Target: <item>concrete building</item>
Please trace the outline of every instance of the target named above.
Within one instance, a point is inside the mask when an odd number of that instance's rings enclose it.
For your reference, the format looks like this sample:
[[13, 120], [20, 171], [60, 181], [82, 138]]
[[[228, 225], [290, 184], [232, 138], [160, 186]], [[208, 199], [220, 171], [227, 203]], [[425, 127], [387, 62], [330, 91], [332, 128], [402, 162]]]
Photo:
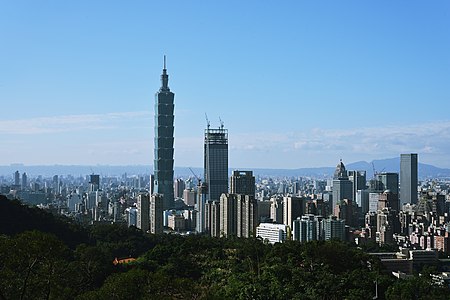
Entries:
[[270, 218], [271, 218], [273, 222], [281, 224], [282, 222], [283, 224], [283, 216], [284, 212], [283, 203], [283, 198], [281, 197], [272, 197], [270, 200], [271, 204], [270, 211]]
[[324, 230], [325, 240], [337, 239], [340, 240], [344, 241], [345, 239], [345, 224], [344, 220], [339, 220], [334, 216], [328, 218], [323, 220], [324, 224]]
[[236, 205], [237, 212], [236, 216], [237, 220], [236, 228], [238, 237], [244, 237], [248, 238], [255, 235], [256, 228], [259, 223], [258, 220], [258, 203], [255, 199], [253, 195], [249, 195], [237, 194], [237, 207]]
[[125, 211], [126, 214], [127, 224], [130, 228], [130, 226], [134, 226], [137, 227], [137, 208], [135, 207], [128, 207]]
[[311, 214], [307, 214], [293, 221], [293, 229], [292, 231], [293, 235], [293, 239], [302, 242], [306, 242], [315, 240], [319, 240], [322, 236], [321, 237], [322, 225], [322, 216], [316, 216]]
[[164, 66], [161, 78], [162, 85], [156, 94], [155, 99], [155, 119], [154, 156], [154, 194], [163, 194], [163, 207], [165, 210], [173, 208], [174, 204], [174, 191], [173, 187], [174, 173], [174, 93], [169, 90], [168, 83], [168, 78], [165, 61], [165, 56], [164, 59]]
[[185, 181], [179, 178], [174, 181], [174, 197], [179, 198], [183, 198], [183, 193], [185, 189]]
[[185, 215], [174, 214], [172, 214], [168, 216], [168, 227], [175, 231], [184, 231], [186, 228], [186, 220], [184, 216]]
[[194, 189], [184, 189], [183, 194], [183, 199], [186, 205], [189, 206], [194, 206], [196, 202], [197, 193], [196, 192]]
[[252, 171], [242, 171], [236, 170], [232, 172], [232, 176], [230, 178], [230, 193], [233, 194], [241, 194], [255, 196], [255, 178]]
[[207, 202], [207, 193], [208, 189], [206, 183], [204, 182], [199, 182], [198, 186], [197, 195], [197, 202], [195, 205], [195, 210], [197, 211], [197, 215], [196, 220], [197, 220], [196, 231], [199, 233], [203, 233], [208, 226], [208, 221], [206, 220], [206, 216], [208, 215], [205, 211], [205, 206]]
[[285, 241], [287, 237], [287, 226], [283, 224], [263, 223], [261, 223], [256, 229], [256, 236], [268, 241], [268, 242], [272, 244]]
[[218, 201], [208, 201], [205, 205], [205, 232], [210, 233], [208, 234], [212, 237], [220, 237], [221, 235], [220, 218], [221, 216], [220, 211], [221, 213], [220, 202]]
[[224, 194], [220, 197], [220, 230], [221, 236], [227, 237], [233, 235], [237, 235], [237, 195], [228, 193]]
[[144, 232], [148, 232], [150, 227], [150, 198], [148, 194], [139, 194], [137, 200], [137, 218], [136, 227], [140, 229]]
[[164, 200], [163, 195], [159, 194], [154, 194], [151, 196], [150, 203], [150, 232], [153, 234], [158, 234], [163, 233], [163, 222]]
[[401, 154], [400, 163], [400, 207], [407, 203], [416, 204], [418, 199], [418, 154]]
[[295, 220], [303, 215], [305, 210], [305, 199], [304, 199], [300, 197], [286, 196], [288, 197], [283, 197], [283, 223], [291, 228], [292, 228], [293, 222]]

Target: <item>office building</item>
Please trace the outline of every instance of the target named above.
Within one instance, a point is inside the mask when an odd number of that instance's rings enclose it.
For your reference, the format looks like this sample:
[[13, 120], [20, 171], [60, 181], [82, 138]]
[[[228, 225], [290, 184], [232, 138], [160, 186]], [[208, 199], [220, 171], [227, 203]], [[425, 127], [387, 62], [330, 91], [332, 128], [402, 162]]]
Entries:
[[366, 215], [365, 214], [369, 211], [369, 192], [366, 190], [358, 190], [356, 196], [356, 204], [361, 208], [362, 214]]
[[158, 234], [163, 233], [163, 218], [164, 204], [163, 195], [159, 194], [154, 194], [151, 196], [150, 205], [150, 232], [153, 234]]
[[335, 206], [342, 200], [346, 199], [353, 200], [353, 183], [349, 179], [348, 174], [344, 165], [341, 160], [337, 166], [334, 174], [332, 192], [333, 190], [332, 203], [332, 211], [334, 211]]
[[382, 173], [378, 173], [376, 176], [377, 180], [381, 183], [380, 189], [384, 192], [384, 191], [388, 190], [392, 193], [398, 195], [399, 191], [399, 177], [398, 173], [390, 173], [384, 172]]
[[204, 144], [204, 181], [207, 185], [208, 189], [208, 200], [219, 200], [223, 193], [228, 193], [228, 133], [227, 129], [224, 129], [222, 124], [219, 129], [211, 129], [209, 125], [205, 131]]
[[255, 178], [252, 171], [240, 171], [236, 170], [232, 172], [232, 175], [230, 179], [230, 193], [235, 194], [241, 194], [255, 196]]
[[165, 210], [173, 208], [174, 202], [174, 191], [173, 187], [174, 167], [174, 93], [170, 91], [168, 84], [168, 78], [165, 61], [165, 56], [163, 72], [161, 76], [162, 86], [156, 94], [155, 101], [155, 113], [154, 164], [154, 193], [162, 195], [163, 199], [163, 207]]
[[261, 238], [265, 241], [267, 241], [272, 244], [273, 244], [285, 241], [287, 237], [287, 226], [284, 224], [265, 223], [261, 223], [256, 229], [256, 236]]
[[24, 190], [28, 188], [28, 179], [27, 174], [25, 171], [22, 175], [22, 187], [21, 185], [22, 190]]
[[418, 199], [418, 154], [401, 154], [400, 163], [400, 205], [402, 206], [407, 203], [416, 204]]
[[100, 186], [100, 175], [92, 174], [89, 177], [89, 192], [95, 192], [99, 190]]
[[305, 199], [298, 197], [286, 196], [288, 197], [283, 197], [283, 223], [291, 228], [292, 228], [293, 222], [295, 220], [303, 215], [305, 210]]
[[348, 171], [348, 177], [349, 179], [352, 183], [352, 187], [353, 199], [356, 199], [357, 192], [360, 190], [364, 190], [367, 188], [366, 185], [366, 171]]
[[144, 233], [149, 231], [150, 221], [150, 199], [149, 194], [139, 194], [137, 200], [137, 214], [136, 227], [142, 230]]
[[14, 174], [14, 185], [16, 186], [20, 186], [20, 175], [19, 171], [16, 171]]
[[338, 220], [335, 216], [331, 216], [328, 218], [323, 220], [324, 224], [324, 228], [325, 240], [337, 239], [340, 240], [344, 241], [345, 239], [345, 224], [344, 220]]

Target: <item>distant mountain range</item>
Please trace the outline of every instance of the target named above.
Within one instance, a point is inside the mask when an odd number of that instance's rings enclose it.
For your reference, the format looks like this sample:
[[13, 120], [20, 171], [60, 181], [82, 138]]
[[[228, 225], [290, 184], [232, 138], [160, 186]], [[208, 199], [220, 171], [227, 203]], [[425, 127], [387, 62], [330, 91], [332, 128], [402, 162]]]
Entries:
[[[21, 164], [14, 164], [7, 166], [0, 166], [0, 175], [7, 176], [11, 176], [17, 169], [21, 174], [25, 172], [32, 177], [40, 175], [47, 177], [55, 175], [64, 175], [83, 176], [94, 173], [104, 176], [123, 175], [121, 174], [136, 175], [151, 174], [153, 171], [153, 167], [149, 165], [112, 166], [108, 165], [95, 165], [91, 166], [85, 165], [41, 165], [29, 166]], [[255, 176], [288, 177], [296, 177], [301, 176], [319, 178], [328, 178], [332, 177], [336, 167], [318, 167], [316, 168], [282, 169], [246, 168], [239, 168], [242, 170], [252, 170]], [[376, 172], [399, 172], [400, 166], [400, 157], [387, 159], [377, 160], [370, 162], [361, 161], [347, 164], [346, 170], [366, 170], [368, 179], [373, 177], [373, 166]], [[427, 164], [419, 163], [419, 177], [423, 179], [426, 178], [441, 178], [450, 177], [450, 169], [442, 168]], [[193, 175], [189, 167], [175, 167], [175, 176], [187, 178]], [[203, 168], [191, 168], [197, 177], [203, 178]], [[230, 172], [234, 169], [230, 168]]]

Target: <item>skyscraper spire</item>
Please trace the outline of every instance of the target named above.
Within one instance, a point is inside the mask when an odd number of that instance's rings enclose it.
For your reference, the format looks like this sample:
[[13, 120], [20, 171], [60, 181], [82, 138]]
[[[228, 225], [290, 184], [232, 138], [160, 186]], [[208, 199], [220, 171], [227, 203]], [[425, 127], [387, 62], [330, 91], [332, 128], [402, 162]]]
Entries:
[[163, 72], [161, 76], [161, 79], [162, 85], [160, 89], [160, 91], [170, 91], [169, 87], [168, 86], [168, 78], [166, 66], [166, 57], [164, 54], [164, 59]]

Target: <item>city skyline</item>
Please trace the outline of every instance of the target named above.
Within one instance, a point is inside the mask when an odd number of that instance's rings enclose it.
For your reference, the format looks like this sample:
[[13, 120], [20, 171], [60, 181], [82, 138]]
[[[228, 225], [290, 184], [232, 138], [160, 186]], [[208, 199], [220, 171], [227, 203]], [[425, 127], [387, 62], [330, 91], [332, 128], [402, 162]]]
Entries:
[[[346, 162], [396, 157], [403, 153], [419, 153], [420, 162], [450, 168], [450, 122], [448, 115], [450, 88], [446, 83], [450, 77], [449, 4], [443, 0], [430, 3], [410, 2], [406, 5], [384, 1], [373, 3], [305, 3], [287, 2], [282, 4], [249, 2], [244, 3], [210, 4], [172, 2], [163, 4], [139, 2], [125, 7], [107, 2], [35, 3], [31, 2], [3, 3], [0, 15], [0, 31], [7, 47], [0, 49], [0, 97], [4, 113], [0, 125], [0, 136], [5, 146], [0, 151], [0, 165], [22, 163], [30, 165], [51, 164], [105, 164], [114, 165], [153, 164], [153, 99], [161, 66], [161, 56], [167, 53], [172, 86], [177, 92], [175, 111], [175, 166], [202, 166], [203, 131], [206, 124], [204, 113], [209, 115], [213, 127], [218, 126], [220, 116], [229, 132], [229, 166], [244, 168], [292, 168], [333, 166], [340, 157]], [[170, 18], [166, 18], [162, 11], [170, 11]]]

